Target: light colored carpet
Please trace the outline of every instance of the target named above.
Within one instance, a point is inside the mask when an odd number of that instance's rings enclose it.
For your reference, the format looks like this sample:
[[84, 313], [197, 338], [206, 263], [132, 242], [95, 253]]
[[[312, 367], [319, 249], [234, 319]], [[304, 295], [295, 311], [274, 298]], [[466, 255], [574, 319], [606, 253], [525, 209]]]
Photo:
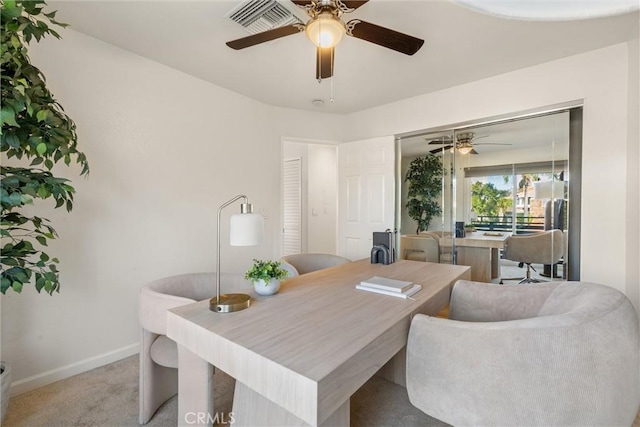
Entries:
[[[138, 426], [138, 355], [128, 358], [14, 397], [10, 401], [3, 427], [71, 427], [82, 426], [111, 427]], [[443, 427], [447, 425], [426, 415], [410, 404], [405, 388], [375, 376], [351, 398], [351, 426], [359, 427], [426, 426]], [[217, 410], [227, 412], [231, 410], [234, 385], [234, 380], [220, 370], [216, 370], [214, 385], [214, 400]], [[147, 425], [151, 427], [169, 426], [175, 427], [177, 423], [177, 398], [173, 397], [162, 406]]]

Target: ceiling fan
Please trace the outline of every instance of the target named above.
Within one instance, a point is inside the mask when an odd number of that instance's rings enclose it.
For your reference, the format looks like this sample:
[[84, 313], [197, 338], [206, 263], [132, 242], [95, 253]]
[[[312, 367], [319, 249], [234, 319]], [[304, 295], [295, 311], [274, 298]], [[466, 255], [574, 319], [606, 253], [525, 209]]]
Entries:
[[306, 24], [294, 24], [276, 28], [256, 34], [231, 41], [226, 43], [230, 48], [238, 50], [304, 31], [317, 48], [316, 63], [316, 79], [332, 78], [334, 61], [335, 47], [345, 35], [361, 39], [408, 55], [413, 55], [423, 46], [424, 40], [357, 19], [352, 19], [345, 24], [340, 17], [345, 13], [349, 13], [364, 5], [369, 0], [290, 0], [296, 5], [304, 10], [311, 17]]
[[[461, 132], [456, 135], [456, 148], [460, 154], [479, 154], [473, 147], [477, 145], [513, 145], [509, 143], [474, 143], [475, 138], [476, 139], [484, 138], [490, 135], [485, 135], [476, 137], [474, 132]], [[429, 145], [447, 145], [430, 151], [430, 154], [437, 154], [445, 150], [451, 149], [453, 146], [451, 142], [452, 137], [447, 135], [433, 140], [429, 140]]]

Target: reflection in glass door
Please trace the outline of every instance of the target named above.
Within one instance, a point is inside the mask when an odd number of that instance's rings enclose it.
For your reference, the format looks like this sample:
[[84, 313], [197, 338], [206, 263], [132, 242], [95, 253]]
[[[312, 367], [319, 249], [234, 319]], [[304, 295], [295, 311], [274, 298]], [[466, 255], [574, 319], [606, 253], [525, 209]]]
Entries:
[[[440, 131], [417, 133], [399, 138], [401, 150], [398, 179], [400, 183], [399, 196], [398, 228], [405, 240], [413, 242], [416, 238], [429, 237], [439, 239], [439, 261], [472, 266], [472, 279], [497, 283], [504, 279], [531, 274], [541, 281], [561, 278], [579, 280], [579, 227], [571, 232], [571, 223], [579, 224], [579, 185], [569, 187], [574, 182], [579, 183], [579, 158], [568, 146], [579, 147], [581, 142], [581, 109], [577, 108], [538, 115]], [[419, 157], [436, 157], [442, 171], [438, 176], [440, 191], [437, 197], [439, 212], [432, 217], [427, 228], [416, 227], [415, 213], [410, 213], [407, 173], [413, 161]], [[505, 240], [522, 235], [546, 235], [561, 236], [562, 246], [555, 240], [544, 252], [550, 252], [551, 263], [534, 261], [529, 267], [526, 261], [507, 260], [503, 250]], [[574, 198], [572, 214], [570, 195]], [[575, 238], [568, 238], [570, 231]]]

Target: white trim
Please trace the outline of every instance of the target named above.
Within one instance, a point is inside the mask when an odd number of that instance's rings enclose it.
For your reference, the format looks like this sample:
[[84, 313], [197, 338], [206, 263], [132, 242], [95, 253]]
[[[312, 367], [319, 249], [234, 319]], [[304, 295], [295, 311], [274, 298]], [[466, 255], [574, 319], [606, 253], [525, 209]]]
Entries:
[[114, 362], [139, 353], [140, 343], [135, 343], [116, 350], [92, 357], [64, 366], [13, 382], [10, 389], [10, 396], [18, 395], [52, 383]]

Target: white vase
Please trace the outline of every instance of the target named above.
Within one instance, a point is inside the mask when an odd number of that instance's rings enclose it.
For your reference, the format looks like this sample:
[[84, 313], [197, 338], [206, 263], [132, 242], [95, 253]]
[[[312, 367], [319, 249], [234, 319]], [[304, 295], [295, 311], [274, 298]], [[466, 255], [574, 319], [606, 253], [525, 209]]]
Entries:
[[254, 288], [256, 292], [260, 295], [272, 295], [278, 292], [280, 285], [280, 280], [276, 279], [272, 279], [267, 282], [261, 279], [254, 283]]

